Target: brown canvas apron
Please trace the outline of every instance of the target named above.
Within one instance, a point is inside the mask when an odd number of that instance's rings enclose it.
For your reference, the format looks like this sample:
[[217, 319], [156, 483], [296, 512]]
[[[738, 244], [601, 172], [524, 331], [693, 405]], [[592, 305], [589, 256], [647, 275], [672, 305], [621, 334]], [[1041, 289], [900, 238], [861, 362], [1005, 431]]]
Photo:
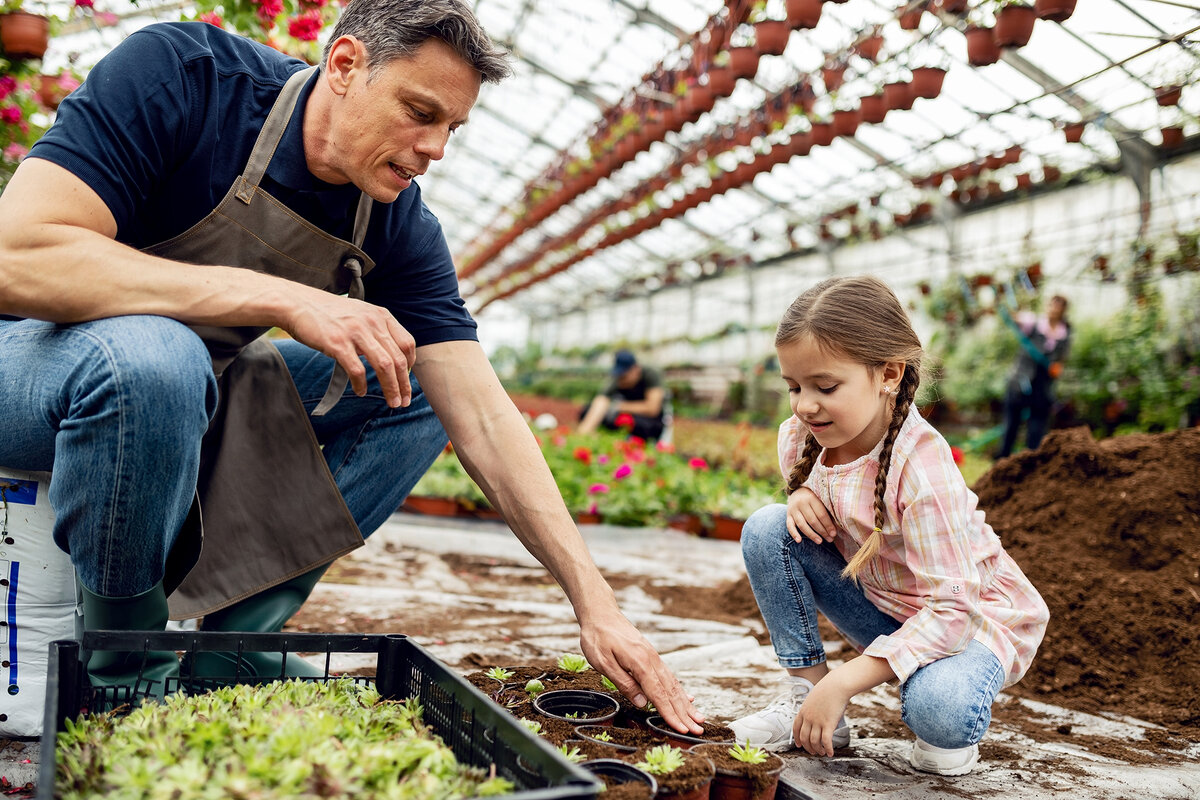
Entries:
[[[192, 326], [208, 346], [219, 382], [220, 404], [202, 444], [197, 500], [169, 560], [166, 586], [175, 588], [169, 599], [171, 618], [199, 617], [326, 563], [364, 544], [362, 537], [328, 469], [282, 356], [262, 335], [268, 328]], [[353, 244], [324, 233], [258, 187], [291, 116], [301, 88], [316, 67], [295, 73], [284, 86], [258, 136], [244, 171], [212, 213], [184, 233], [144, 250], [151, 254], [187, 263], [232, 265], [277, 276], [335, 293], [363, 297], [361, 276], [375, 265], [360, 249], [370, 215], [371, 199], [362, 194], [354, 223]], [[340, 397], [347, 380], [339, 367], [316, 413], [324, 413]]]

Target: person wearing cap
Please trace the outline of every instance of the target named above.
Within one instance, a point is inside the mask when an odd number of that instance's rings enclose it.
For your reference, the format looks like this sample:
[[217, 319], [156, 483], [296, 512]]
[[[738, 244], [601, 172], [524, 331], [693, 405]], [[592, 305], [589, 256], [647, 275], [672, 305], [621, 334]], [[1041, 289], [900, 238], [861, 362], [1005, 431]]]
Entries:
[[666, 395], [661, 376], [656, 369], [640, 365], [631, 351], [623, 349], [615, 353], [610, 384], [582, 411], [578, 428], [579, 433], [590, 433], [601, 427], [612, 430], [626, 430], [631, 435], [647, 439], [658, 439], [664, 434]]

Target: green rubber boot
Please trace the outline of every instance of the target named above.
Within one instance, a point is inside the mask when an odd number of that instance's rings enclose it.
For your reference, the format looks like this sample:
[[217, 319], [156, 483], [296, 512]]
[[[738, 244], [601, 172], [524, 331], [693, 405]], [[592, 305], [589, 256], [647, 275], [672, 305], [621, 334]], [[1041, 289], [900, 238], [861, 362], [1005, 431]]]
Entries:
[[[280, 632], [283, 626], [301, 607], [328, 567], [324, 565], [205, 616], [201, 626], [203, 631], [249, 632]], [[238, 654], [230, 652], [196, 652], [194, 662], [184, 673], [205, 678], [228, 679], [254, 677], [273, 679], [283, 677], [318, 678], [326, 676], [324, 671], [292, 653], [288, 653], [285, 662], [280, 652], [243, 652], [239, 663]]]
[[[87, 675], [93, 687], [106, 690], [114, 705], [126, 702], [137, 703], [137, 697], [148, 696], [161, 699], [165, 692], [167, 679], [180, 677], [180, 664], [174, 651], [129, 651], [98, 650], [83, 654]], [[137, 631], [160, 632], [164, 630], [168, 617], [168, 606], [163, 586], [161, 581], [149, 590], [133, 597], [113, 598], [97, 595], [81, 585], [83, 612], [83, 630], [88, 631]]]

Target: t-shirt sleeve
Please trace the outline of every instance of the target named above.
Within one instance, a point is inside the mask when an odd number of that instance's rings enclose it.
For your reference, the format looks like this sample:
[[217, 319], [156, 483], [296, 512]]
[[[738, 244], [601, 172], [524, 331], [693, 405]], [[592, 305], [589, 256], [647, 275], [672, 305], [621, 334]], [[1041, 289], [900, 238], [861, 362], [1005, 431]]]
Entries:
[[196, 133], [190, 129], [189, 99], [194, 95], [173, 43], [150, 28], [134, 33], [93, 67], [86, 81], [60, 105], [54, 124], [32, 149], [29, 156], [51, 161], [73, 173], [97, 193], [115, 218], [120, 235], [161, 176], [189, 152], [188, 142]]

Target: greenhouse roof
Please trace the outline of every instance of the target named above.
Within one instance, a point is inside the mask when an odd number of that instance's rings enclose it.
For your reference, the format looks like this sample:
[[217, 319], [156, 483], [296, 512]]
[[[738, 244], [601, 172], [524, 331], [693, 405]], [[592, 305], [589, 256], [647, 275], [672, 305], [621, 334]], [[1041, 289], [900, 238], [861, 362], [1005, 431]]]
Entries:
[[[888, 230], [920, 218], [931, 196], [954, 197], [956, 207], [1007, 196], [1092, 167], [1149, 166], [1175, 151], [1162, 129], [1181, 129], [1195, 141], [1200, 100], [1194, 77], [1200, 70], [1200, 10], [1175, 0], [1082, 0], [1066, 20], [1039, 19], [1026, 46], [1005, 48], [995, 64], [971, 66], [964, 33], [969, 25], [990, 26], [1004, 0], [972, 0], [964, 13], [946, 13], [956, 0], [902, 4], [863, 0], [824, 3], [815, 28], [792, 30], [783, 55], [763, 55], [753, 79], [739, 79], [732, 93], [662, 133], [645, 131], [653, 115], [673, 108], [720, 57], [721, 43], [735, 47], [751, 28], [727, 24], [730, 11], [718, 0], [475, 0], [472, 4], [491, 36], [514, 53], [514, 76], [498, 85], [485, 85], [469, 122], [452, 137], [445, 156], [420, 181], [426, 203], [442, 221], [469, 306], [477, 310], [498, 301], [543, 314], [652, 291], [665, 283], [694, 279], [739, 261], [765, 262], [836, 239]], [[940, 93], [811, 149], [811, 121], [832, 121], [832, 111], [848, 111], [889, 83], [908, 81], [917, 66], [947, 68]], [[110, 48], [122, 29], [145, 23], [147, 9], [159, 18], [177, 18], [183, 5], [143, 2], [116, 29], [77, 32], [79, 41]], [[803, 154], [762, 164], [752, 179], [718, 182], [718, 177], [775, 146], [775, 155], [794, 143]], [[844, 84], [831, 92], [821, 67], [845, 65]], [[784, 0], [768, 0], [765, 16], [783, 19]], [[606, 152], [622, 135], [638, 143], [621, 154]], [[924, 9], [911, 30], [901, 26], [902, 12]], [[1068, 141], [1068, 123], [1086, 123], [1079, 141]], [[873, 59], [865, 45], [878, 32], [883, 46]], [[1177, 106], [1164, 89], [1183, 85]], [[810, 114], [787, 113], [803, 99]]]

